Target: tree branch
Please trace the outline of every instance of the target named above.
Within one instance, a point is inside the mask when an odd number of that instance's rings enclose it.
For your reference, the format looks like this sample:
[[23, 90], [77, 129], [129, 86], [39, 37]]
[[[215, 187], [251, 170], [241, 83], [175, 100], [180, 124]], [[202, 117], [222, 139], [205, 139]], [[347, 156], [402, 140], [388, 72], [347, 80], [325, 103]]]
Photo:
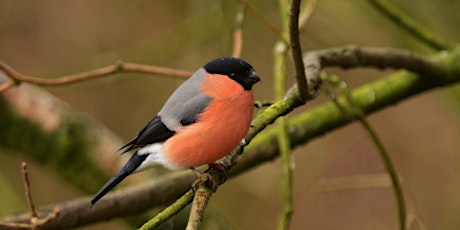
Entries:
[[206, 183], [201, 183], [198, 189], [195, 194], [193, 201], [189, 219], [186, 229], [187, 230], [197, 230], [201, 224], [203, 219], [205, 210], [207, 206], [209, 200], [213, 193], [212, 189], [208, 188], [205, 184]]
[[[326, 76], [326, 80], [334, 87], [339, 88], [340, 92], [344, 95], [344, 98], [346, 98], [346, 102], [352, 110], [347, 110], [340, 102], [336, 100], [336, 96], [331, 99], [337, 106], [338, 108], [342, 110], [344, 114], [349, 114], [357, 119], [366, 130], [369, 136], [373, 142], [377, 149], [382, 160], [386, 170], [390, 177], [392, 184], [392, 188], [395, 195], [396, 205], [398, 209], [398, 214], [400, 226], [400, 230], [405, 230], [406, 223], [407, 217], [406, 204], [404, 196], [402, 189], [402, 183], [401, 183], [396, 169], [382, 141], [367, 119], [365, 114], [355, 103], [350, 90], [345, 82], [341, 80], [338, 76], [332, 77]], [[331, 94], [326, 87], [322, 87], [327, 93]], [[332, 80], [333, 77], [336, 80]]]
[[239, 0], [244, 3], [247, 7], [253, 14], [253, 15], [261, 21], [274, 35], [288, 44], [289, 42], [285, 39], [280, 31], [272, 24], [270, 22], [265, 16], [261, 13], [247, 0]]
[[304, 9], [300, 12], [299, 19], [299, 30], [301, 31], [305, 28], [307, 24], [310, 20], [313, 15], [313, 14], [316, 9], [318, 4], [318, 0], [310, 0], [306, 3], [305, 4]]
[[239, 57], [241, 56], [242, 46], [243, 44], [242, 27], [244, 20], [246, 8], [246, 5], [242, 3], [239, 10], [236, 15], [236, 24], [234, 33], [233, 38], [234, 43], [233, 48], [232, 57]]
[[124, 160], [114, 153], [123, 143], [100, 123], [80, 113], [75, 113], [65, 104], [44, 90], [28, 84], [23, 84], [19, 87], [16, 87], [0, 94], [0, 135], [6, 138], [0, 138], [0, 144], [2, 148], [9, 149], [25, 154], [82, 190], [88, 193], [95, 190], [108, 179], [108, 174], [112, 174]]
[[289, 11], [289, 22], [288, 20], [289, 28], [289, 32], [291, 51], [294, 63], [295, 69], [295, 75], [300, 94], [301, 100], [305, 102], [312, 97], [309, 90], [308, 83], [305, 71], [305, 68], [302, 55], [302, 50], [300, 42], [299, 22], [300, 6], [301, 0], [291, 0]]
[[15, 86], [15, 83], [11, 81], [7, 82], [6, 82], [2, 84], [0, 84], [0, 92], [2, 92]]
[[[39, 217], [45, 216], [55, 208], [57, 208], [61, 211], [57, 217], [40, 226], [40, 229], [62, 229], [80, 226], [115, 217], [134, 213], [146, 210], [150, 208], [174, 201], [178, 197], [188, 191], [196, 175], [186, 172], [169, 174], [159, 178], [155, 181], [138, 186], [133, 186], [121, 191], [116, 191], [108, 194], [106, 199], [100, 200], [97, 205], [91, 207], [90, 202], [90, 197], [81, 198], [60, 204], [50, 205], [40, 209], [38, 213]], [[18, 223], [26, 223], [29, 219], [31, 215], [26, 213], [2, 218], [0, 222], [4, 222], [9, 223], [13, 222]]]
[[[42, 229], [74, 227], [139, 211], [172, 201], [189, 189], [194, 177], [190, 172], [186, 174], [173, 174], [162, 177], [156, 182], [139, 186], [134, 186], [124, 190], [111, 193], [95, 207], [89, 209], [89, 198], [81, 199], [62, 204], [48, 206], [61, 208], [61, 214], [40, 228]], [[399, 71], [378, 81], [365, 85], [353, 91], [352, 94], [356, 104], [365, 114], [369, 114], [424, 91], [440, 86], [439, 82], [448, 85], [460, 81], [460, 69], [443, 63], [458, 63], [460, 58], [459, 51], [453, 51], [453, 53], [443, 53], [432, 57], [430, 61], [426, 59], [411, 55], [405, 57], [419, 60], [415, 63], [422, 63], [423, 71], [418, 71], [423, 77], [404, 71]], [[229, 173], [229, 179], [253, 167], [278, 156], [278, 146], [276, 142], [277, 129], [266, 130], [254, 139], [255, 135], [261, 131], [278, 117], [286, 114], [301, 103], [296, 88], [290, 90], [284, 99], [276, 102], [260, 113], [253, 122], [252, 126], [244, 141], [225, 161], [235, 165]], [[312, 139], [356, 120], [352, 117], [344, 115], [333, 103], [329, 102], [313, 108], [289, 120], [288, 125], [289, 136], [292, 148], [306, 143]], [[342, 59], [347, 63], [353, 63], [345, 67], [371, 66], [371, 62], [364, 60], [350, 62], [349, 59], [353, 57], [349, 52], [337, 52], [346, 48], [313, 52], [321, 61], [320, 66], [342, 66], [335, 62]], [[23, 222], [28, 220], [29, 214], [20, 215], [1, 219], [2, 222]], [[433, 76], [439, 81], [432, 81], [424, 76], [430, 73], [439, 73]], [[244, 145], [253, 140], [247, 148], [245, 154], [238, 158]], [[377, 50], [374, 48], [358, 48], [362, 51]], [[322, 55], [333, 53], [339, 56]], [[387, 52], [376, 52], [377, 56]], [[339, 96], [338, 101], [347, 100]], [[392, 62], [384, 67], [391, 67]], [[407, 64], [414, 62], [406, 60]], [[385, 56], [379, 59], [386, 60]], [[374, 65], [381, 66], [380, 62]], [[398, 64], [398, 69], [402, 66]], [[449, 67], [453, 69], [443, 69]]]
[[154, 229], [167, 220], [173, 216], [177, 214], [189, 204], [191, 203], [195, 194], [196, 193], [192, 191], [194, 190], [189, 190], [189, 191], [171, 205], [157, 215], [142, 226], [138, 230], [143, 230]]
[[[6, 73], [6, 75], [12, 79], [15, 84], [19, 84], [22, 82], [28, 82], [36, 85], [49, 86], [59, 86], [73, 84], [93, 79], [106, 77], [121, 73], [138, 73], [160, 75], [181, 78], [185, 78], [191, 76], [191, 72], [180, 70], [163, 67], [140, 64], [119, 62], [113, 65], [81, 73], [60, 77], [56, 79], [52, 79], [40, 78], [23, 74], [17, 71], [3, 62], [0, 62], [0, 70]], [[0, 89], [6, 90], [11, 83], [3, 83], [8, 85], [6, 86], [0, 86]]]
[[[351, 92], [355, 99], [357, 105], [367, 115], [422, 92], [436, 87], [449, 85], [460, 81], [460, 74], [459, 69], [445, 63], [456, 63], [460, 58], [460, 51], [453, 51], [453, 53], [441, 53], [429, 59], [415, 55], [406, 55], [407, 52], [393, 49], [388, 53], [387, 49], [375, 48], [361, 48], [354, 46], [310, 52], [304, 55], [305, 59], [316, 60], [312, 63], [305, 60], [307, 66], [311, 64], [317, 68], [337, 66], [347, 68], [376, 66], [390, 68], [401, 68], [403, 63], [419, 63], [421, 70], [414, 69], [419, 75], [404, 71], [399, 71], [378, 81], [365, 85]], [[323, 134], [356, 120], [352, 117], [346, 116], [332, 103], [325, 103], [291, 119], [289, 123], [289, 133], [291, 141], [291, 147], [295, 147]], [[238, 175], [247, 169], [273, 159], [278, 155], [278, 146], [274, 144], [276, 135], [275, 130], [271, 129], [259, 135], [254, 139], [244, 155], [238, 159], [238, 163], [230, 172], [230, 176]], [[406, 60], [398, 64], [386, 59], [386, 55], [399, 56], [415, 60]], [[361, 59], [356, 59], [355, 55], [364, 52], [366, 56], [371, 55], [372, 51], [376, 51], [374, 55], [380, 58], [371, 58], [374, 62]], [[384, 66], [379, 60], [387, 60]], [[248, 136], [252, 136], [253, 132], [251, 129]], [[354, 50], [357, 52], [350, 52], [346, 50]], [[409, 68], [417, 65], [410, 64]], [[268, 146], [264, 143], [273, 143]], [[444, 69], [447, 65], [450, 69]], [[338, 97], [339, 101], [344, 99]]]
[[358, 47], [357, 46], [351, 45], [349, 46], [310, 52], [305, 55], [304, 58], [307, 68], [307, 72], [311, 71], [311, 74], [319, 74], [319, 70], [325, 67], [334, 66], [342, 67], [346, 69], [360, 67], [372, 67], [382, 69], [388, 68], [395, 69], [405, 69], [413, 72], [430, 79], [437, 85], [443, 85], [449, 76], [449, 71], [446, 70], [442, 62], [447, 58], [456, 58], [453, 56], [446, 55], [444, 59], [441, 53], [430, 58], [415, 54], [409, 51], [400, 49], [388, 48]]
[[[28, 175], [27, 166], [26, 162], [22, 162], [21, 166], [21, 170], [23, 177], [24, 186], [26, 199], [30, 213], [31, 213], [31, 220], [35, 218], [37, 218], [37, 214], [35, 210], [35, 208], [32, 197], [30, 189], [30, 184]], [[30, 221], [33, 222], [35, 221]]]

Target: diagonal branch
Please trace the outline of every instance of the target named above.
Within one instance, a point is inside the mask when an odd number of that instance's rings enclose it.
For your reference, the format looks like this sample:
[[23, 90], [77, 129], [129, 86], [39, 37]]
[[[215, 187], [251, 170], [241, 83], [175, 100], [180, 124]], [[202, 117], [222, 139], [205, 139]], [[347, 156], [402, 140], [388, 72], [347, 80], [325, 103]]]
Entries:
[[[401, 180], [399, 179], [398, 174], [394, 165], [387, 151], [385, 146], [380, 138], [366, 117], [366, 115], [355, 103], [354, 99], [351, 94], [351, 92], [346, 83], [336, 76], [335, 78], [331, 76], [325, 76], [325, 80], [331, 85], [339, 89], [343, 94], [345, 99], [349, 106], [346, 108], [338, 101], [336, 97], [331, 97], [333, 102], [335, 103], [338, 108], [342, 110], [344, 114], [349, 114], [357, 119], [365, 129], [376, 147], [379, 153], [388, 174], [389, 174], [392, 184], [392, 188], [395, 195], [397, 205], [398, 209], [400, 228], [401, 230], [405, 230], [407, 215], [406, 206], [406, 202], [403, 193]], [[328, 94], [332, 96], [327, 87], [323, 87], [324, 91]]]
[[182, 196], [182, 197], [177, 200], [171, 205], [147, 222], [140, 227], [139, 230], [143, 230], [154, 229], [167, 220], [171, 217], [177, 214], [189, 204], [191, 203], [195, 194], [193, 190], [189, 190], [189, 191]]
[[247, 6], [248, 10], [250, 10], [254, 16], [260, 20], [272, 33], [278, 37], [278, 39], [282, 40], [287, 44], [288, 42], [283, 36], [281, 32], [260, 12], [247, 0], [239, 0], [242, 2]]

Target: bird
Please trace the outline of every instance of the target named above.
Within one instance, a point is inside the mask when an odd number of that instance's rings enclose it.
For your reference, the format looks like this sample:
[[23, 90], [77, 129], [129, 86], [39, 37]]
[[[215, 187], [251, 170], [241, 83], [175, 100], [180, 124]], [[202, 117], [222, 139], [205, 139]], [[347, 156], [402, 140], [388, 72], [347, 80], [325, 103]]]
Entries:
[[213, 163], [227, 155], [239, 144], [249, 130], [253, 116], [254, 108], [254, 102], [252, 89], [253, 85], [260, 81], [260, 77], [249, 63], [240, 58], [228, 57], [220, 57], [210, 61], [195, 72], [175, 90], [158, 113], [141, 129], [133, 139], [119, 149], [123, 154], [132, 150], [137, 150], [127, 162], [98, 192], [91, 201], [91, 207], [129, 175], [160, 165], [171, 170], [181, 170], [192, 169], [198, 177], [200, 172], [194, 168], [207, 164], [211, 167]]

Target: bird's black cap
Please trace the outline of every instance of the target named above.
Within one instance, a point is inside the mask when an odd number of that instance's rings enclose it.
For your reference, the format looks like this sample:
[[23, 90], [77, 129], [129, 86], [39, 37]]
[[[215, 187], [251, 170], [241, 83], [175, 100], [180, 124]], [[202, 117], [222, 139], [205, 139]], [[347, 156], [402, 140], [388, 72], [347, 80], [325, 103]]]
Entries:
[[228, 57], [220, 57], [213, 60], [206, 64], [204, 68], [208, 73], [213, 74], [218, 74], [225, 75], [229, 77], [237, 82], [242, 85], [245, 90], [251, 90], [252, 86], [260, 80], [259, 76], [256, 73], [253, 67], [248, 63], [242, 59], [238, 58]]

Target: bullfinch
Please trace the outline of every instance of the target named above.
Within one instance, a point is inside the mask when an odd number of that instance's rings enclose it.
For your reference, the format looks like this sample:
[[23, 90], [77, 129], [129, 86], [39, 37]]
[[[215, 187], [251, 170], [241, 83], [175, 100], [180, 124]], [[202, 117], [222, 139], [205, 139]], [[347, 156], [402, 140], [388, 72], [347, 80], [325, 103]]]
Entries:
[[136, 137], [120, 149], [125, 153], [136, 148], [136, 151], [129, 160], [100, 190], [91, 201], [92, 206], [114, 187], [129, 175], [152, 167], [156, 165], [161, 165], [172, 170], [191, 169], [197, 172], [195, 167], [206, 164], [210, 165], [221, 158], [229, 154], [240, 142], [249, 130], [253, 115], [254, 106], [252, 86], [261, 80], [252, 66], [242, 59], [229, 57], [221, 57], [211, 61], [199, 69], [172, 94], [163, 107], [138, 133]]

